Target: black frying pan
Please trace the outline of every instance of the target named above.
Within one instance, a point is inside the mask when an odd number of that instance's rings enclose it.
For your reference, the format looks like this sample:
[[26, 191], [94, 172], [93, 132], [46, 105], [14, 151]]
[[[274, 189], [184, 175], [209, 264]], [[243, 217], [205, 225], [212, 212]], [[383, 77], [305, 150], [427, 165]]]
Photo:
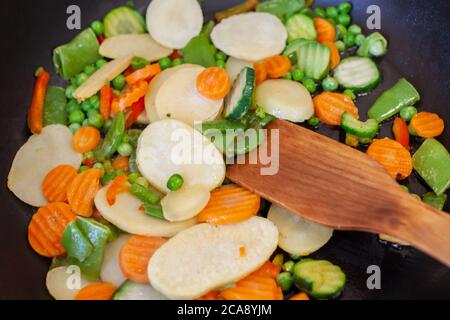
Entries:
[[[3, 141], [0, 145], [1, 162], [0, 191], [0, 299], [50, 299], [45, 287], [45, 277], [50, 260], [40, 257], [31, 250], [27, 241], [27, 228], [33, 209], [17, 200], [6, 188], [6, 178], [13, 158], [16, 152], [29, 136], [26, 126], [26, 114], [33, 88], [33, 73], [37, 67], [42, 65], [48, 70], [54, 70], [51, 61], [51, 49], [70, 40], [77, 32], [66, 30], [66, 8], [72, 4], [78, 4], [82, 11], [82, 28], [87, 27], [92, 20], [100, 18], [116, 5], [125, 4], [126, 0], [52, 0], [28, 1], [7, 0], [0, 3], [1, 43], [2, 53], [0, 108], [0, 130]], [[372, 94], [358, 99], [357, 103], [363, 115], [381, 92], [394, 84], [403, 75], [418, 88], [423, 97], [420, 107], [440, 114], [450, 126], [450, 37], [448, 31], [450, 27], [450, 2], [445, 0], [428, 1], [424, 0], [355, 0], [352, 16], [357, 24], [364, 25], [367, 18], [366, 10], [369, 5], [378, 5], [381, 9], [382, 33], [387, 36], [390, 45], [388, 55], [380, 61], [384, 81]], [[342, 267], [348, 276], [348, 283], [342, 299], [405, 299], [450, 298], [450, 269], [419, 252], [411, 248], [396, 249], [379, 243], [375, 235], [359, 233], [337, 232], [330, 243], [313, 256], [328, 259]], [[366, 270], [369, 265], [377, 265], [382, 269], [381, 290], [368, 290], [366, 284], [367, 277]], [[204, 10], [208, 18], [215, 12], [240, 2], [242, 0], [205, 0]], [[413, 176], [407, 181], [412, 192], [423, 194], [426, 188]], [[320, 133], [342, 140], [338, 130], [322, 126]], [[448, 128], [440, 139], [450, 150], [450, 132]], [[149, 0], [136, 0], [135, 5], [143, 12]], [[390, 134], [390, 123], [386, 123], [381, 131], [383, 135]], [[320, 6], [340, 3], [340, 1], [318, 1]], [[61, 81], [55, 76], [51, 81], [56, 85]], [[450, 211], [448, 204], [445, 211]]]

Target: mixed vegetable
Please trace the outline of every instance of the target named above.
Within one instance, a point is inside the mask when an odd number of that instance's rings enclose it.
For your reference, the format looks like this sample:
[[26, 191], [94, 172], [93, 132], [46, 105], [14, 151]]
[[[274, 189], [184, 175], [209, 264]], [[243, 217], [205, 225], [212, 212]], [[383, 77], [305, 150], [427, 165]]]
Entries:
[[[378, 86], [382, 77], [377, 64], [379, 58], [387, 53], [388, 41], [379, 31], [364, 35], [361, 27], [351, 22], [352, 3], [344, 2], [336, 6], [311, 8], [312, 1], [296, 0], [250, 0], [216, 14], [216, 21], [205, 22], [198, 0], [152, 0], [144, 17], [130, 5], [116, 8], [67, 43], [53, 50], [53, 61], [57, 73], [70, 84], [65, 88], [50, 86], [50, 73], [40, 67], [37, 71], [34, 92], [28, 115], [28, 126], [33, 135], [16, 155], [8, 179], [8, 187], [22, 201], [39, 208], [32, 218], [28, 228], [29, 244], [39, 254], [53, 259], [46, 281], [49, 292], [56, 299], [99, 300], [166, 299], [239, 300], [254, 299], [283, 300], [333, 299], [340, 296], [347, 281], [344, 270], [330, 262], [309, 257], [331, 240], [334, 230], [307, 221], [273, 204], [265, 215], [258, 195], [225, 181], [225, 158], [249, 153], [264, 142], [264, 135], [250, 136], [251, 129], [262, 129], [276, 118], [307, 124], [313, 128], [326, 125], [340, 127], [345, 134], [345, 143], [353, 147], [367, 148], [367, 154], [380, 163], [394, 179], [404, 180], [415, 171], [430, 189], [421, 200], [439, 210], [444, 208], [450, 183], [450, 154], [436, 138], [444, 132], [444, 121], [436, 114], [415, 109], [421, 96], [413, 85], [403, 78], [378, 98], [365, 117], [359, 113], [357, 98]], [[174, 161], [174, 151], [181, 145], [172, 136], [183, 131], [187, 140], [182, 147], [196, 157], [198, 149], [209, 151], [203, 162]], [[393, 118], [393, 139], [378, 137], [381, 123]], [[69, 288], [66, 284], [75, 267], [81, 271], [80, 288]], [[423, 142], [413, 156], [410, 148], [412, 139]], [[406, 244], [381, 234], [380, 239]], [[179, 17], [171, 16], [176, 7]]]

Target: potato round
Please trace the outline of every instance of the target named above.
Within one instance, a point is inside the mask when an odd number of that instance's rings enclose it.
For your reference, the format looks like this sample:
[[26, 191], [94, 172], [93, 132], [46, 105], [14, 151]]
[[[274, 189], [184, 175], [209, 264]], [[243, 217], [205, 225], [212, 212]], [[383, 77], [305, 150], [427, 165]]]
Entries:
[[[73, 270], [69, 269], [65, 266], [52, 269], [47, 273], [46, 280], [46, 285], [47, 289], [52, 297], [57, 300], [74, 300], [79, 291], [86, 286], [95, 283], [86, 279], [86, 278], [81, 275], [79, 284], [77, 282], [78, 276], [74, 273], [75, 269]], [[79, 286], [77, 289], [77, 284]], [[69, 289], [69, 285], [71, 286]]]
[[196, 87], [196, 79], [206, 68], [197, 65], [196, 67], [179, 69], [162, 84], [156, 95], [155, 104], [157, 114], [160, 119], [168, 118], [182, 121], [187, 124], [193, 126], [196, 121], [205, 121], [210, 119], [216, 115], [221, 111], [223, 104], [223, 99], [217, 100], [213, 100], [205, 97], [199, 94]]
[[230, 57], [227, 61], [226, 65], [226, 69], [228, 73], [231, 80], [232, 81], [234, 81], [237, 77], [240, 72], [246, 67], [254, 68], [254, 64], [253, 62], [237, 59], [233, 57]]
[[31, 136], [27, 142], [20, 148], [15, 157], [8, 176], [8, 187], [19, 199], [28, 204], [37, 207], [42, 207], [48, 203], [43, 194], [41, 186], [47, 174], [53, 169], [60, 165], [65, 164], [70, 165], [78, 170], [82, 161], [82, 155], [72, 150], [72, 134], [66, 126], [60, 125], [51, 125], [43, 128], [41, 134]]
[[278, 79], [276, 80], [269, 80], [265, 81], [256, 88], [256, 102], [258, 106], [263, 106], [266, 112], [278, 118], [287, 120], [298, 123], [306, 121], [314, 115], [314, 111], [313, 102], [310, 94], [304, 86], [297, 82], [289, 80]]
[[203, 14], [200, 6], [197, 0], [152, 0], [148, 8], [146, 18], [148, 29], [153, 38], [162, 45], [174, 49], [183, 49], [192, 38], [200, 34], [203, 24]]
[[167, 182], [172, 175], [179, 174], [184, 178], [184, 187], [196, 185], [205, 187], [210, 191], [221, 185], [225, 177], [225, 163], [222, 155], [212, 143], [205, 137], [191, 127], [181, 121], [173, 120], [162, 120], [151, 124], [145, 129], [138, 140], [137, 155], [137, 164], [140, 172], [155, 188], [167, 194], [170, 190], [167, 187]]
[[[148, 275], [153, 287], [170, 299], [177, 299], [184, 300], [197, 298], [211, 291], [236, 282], [261, 267], [270, 257], [277, 248], [278, 238], [278, 231], [274, 224], [265, 218], [254, 217], [240, 223], [218, 226], [207, 224], [200, 224], [182, 232], [164, 244], [151, 258], [148, 267]], [[242, 248], [246, 249], [243, 255]]]
[[294, 214], [283, 208], [273, 205], [272, 205], [269, 211], [268, 218], [270, 220], [276, 225], [280, 233], [279, 243], [279, 247], [291, 254], [302, 256], [307, 256], [322, 248], [331, 238], [334, 230], [308, 221], [299, 216]]
[[188, 220], [198, 215], [207, 205], [211, 195], [209, 191], [205, 186], [195, 186], [184, 187], [177, 191], [168, 193], [161, 201], [161, 204], [165, 219], [172, 222]]
[[240, 59], [255, 62], [281, 53], [285, 48], [287, 37], [287, 33], [286, 29], [280, 20], [272, 14], [260, 12], [252, 12], [232, 16], [229, 18], [225, 19], [214, 28], [211, 34], [211, 39], [216, 47], [230, 56]]
[[162, 46], [153, 39], [150, 34], [124, 34], [105, 39], [101, 45], [99, 51], [102, 56], [112, 59], [114, 59], [130, 55], [143, 58], [151, 62], [157, 61], [162, 58], [169, 56], [173, 50]]
[[118, 289], [123, 282], [127, 280], [121, 269], [119, 262], [119, 255], [120, 251], [123, 246], [128, 240], [131, 236], [126, 234], [120, 236], [112, 242], [107, 245], [105, 250], [103, 263], [101, 269], [100, 277], [103, 282], [114, 284]]
[[106, 199], [106, 191], [108, 187], [103, 187], [97, 194], [95, 200], [96, 207], [104, 218], [121, 229], [131, 234], [153, 237], [171, 237], [179, 232], [192, 226], [197, 223], [195, 219], [177, 223], [155, 218], [145, 215], [141, 209], [142, 203], [141, 201], [129, 193], [122, 193], [117, 196], [116, 203], [112, 206], [109, 205]]

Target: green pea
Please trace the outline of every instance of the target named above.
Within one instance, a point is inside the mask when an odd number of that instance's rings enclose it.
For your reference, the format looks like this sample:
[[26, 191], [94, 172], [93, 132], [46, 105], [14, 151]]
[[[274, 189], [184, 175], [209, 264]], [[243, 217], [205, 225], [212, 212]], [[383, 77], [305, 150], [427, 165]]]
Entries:
[[407, 186], [403, 185], [401, 185], [401, 186], [404, 191], [409, 193], [409, 188]]
[[95, 158], [95, 155], [93, 151], [89, 151], [91, 152], [87, 152], [83, 154], [83, 157], [84, 161], [86, 159], [90, 159]]
[[92, 29], [96, 35], [103, 35], [104, 31], [104, 27], [102, 22], [97, 20], [92, 22], [91, 27]]
[[347, 14], [351, 12], [352, 8], [352, 4], [348, 2], [343, 2], [338, 5], [338, 9], [340, 13], [342, 13]]
[[337, 20], [334, 18], [327, 18], [326, 20], [332, 24], [333, 26], [337, 25]]
[[283, 79], [290, 80], [292, 80], [292, 74], [293, 73], [290, 72], [286, 73], [283, 77]]
[[413, 125], [409, 124], [408, 129], [411, 136], [417, 136], [417, 134], [415, 130], [412, 126]]
[[150, 62], [144, 58], [139, 57], [135, 57], [132, 59], [131, 66], [133, 70], [138, 70], [143, 68], [150, 64]]
[[333, 18], [333, 19], [338, 17], [339, 13], [338, 9], [336, 7], [332, 6], [326, 8], [326, 13], [327, 17], [332, 18]]
[[316, 8], [315, 8], [313, 12], [315, 13], [315, 15], [321, 18], [325, 18], [326, 17], [326, 13], [325, 9], [318, 7]]
[[339, 86], [338, 82], [335, 78], [331, 77], [326, 77], [322, 82], [322, 86], [323, 90], [328, 91], [335, 91], [337, 90]]
[[349, 26], [348, 31], [349, 32], [355, 35], [361, 34], [362, 32], [362, 28], [359, 26], [355, 24], [351, 24], [353, 25]]
[[97, 69], [98, 69], [102, 68], [106, 63], [107, 65], [107, 61], [104, 59], [99, 59], [95, 64]]
[[89, 126], [89, 122], [88, 119], [84, 119], [86, 120], [83, 120], [82, 125], [81, 123], [82, 127], [84, 127]]
[[69, 125], [69, 128], [72, 133], [74, 133], [80, 129], [81, 127], [82, 126], [78, 123], [73, 123]]
[[85, 73], [90, 76], [91, 75], [95, 73], [97, 69], [96, 68], [96, 67], [92, 65], [89, 65], [84, 68], [84, 73]]
[[136, 172], [132, 173], [128, 176], [128, 181], [132, 184], [136, 183], [137, 179], [141, 177], [140, 173]]
[[112, 87], [117, 90], [121, 90], [125, 87], [126, 83], [125, 76], [121, 74], [122, 75], [119, 75], [115, 78], [113, 79], [112, 83]]
[[347, 33], [347, 29], [344, 25], [340, 24], [339, 23], [336, 27], [336, 39], [340, 40], [343, 39], [344, 35]]
[[80, 110], [74, 110], [74, 111], [70, 113], [69, 117], [69, 121], [71, 124], [78, 123], [76, 124], [81, 124], [85, 119], [85, 113]]
[[351, 17], [347, 14], [340, 14], [337, 19], [337, 21], [338, 23], [344, 25], [342, 26], [346, 26], [350, 25], [351, 19]]
[[133, 151], [133, 147], [128, 143], [121, 143], [118, 148], [118, 153], [122, 156], [127, 157], [131, 155]]
[[317, 88], [317, 84], [315, 83], [313, 79], [307, 78], [305, 79], [303, 79], [302, 83], [309, 92], [312, 93], [316, 92]]
[[351, 47], [355, 46], [356, 37], [355, 34], [349, 32], [349, 33], [345, 34], [343, 39], [345, 44], [347, 48], [351, 48]]
[[162, 70], [164, 70], [171, 67], [172, 66], [172, 62], [170, 58], [169, 57], [165, 57], [160, 60], [159, 61], [160, 66]]
[[419, 195], [415, 194], [411, 194], [411, 196], [412, 196], [417, 199], [417, 200], [422, 201], [421, 197]]
[[292, 272], [293, 268], [294, 268], [295, 262], [291, 260], [286, 262], [285, 262], [282, 267], [283, 271], [288, 272]]
[[290, 253], [290, 258], [295, 261], [297, 261], [301, 259], [301, 257], [297, 255], [291, 254]]
[[144, 177], [140, 177], [136, 179], [136, 184], [138, 184], [144, 187], [148, 188], [149, 187], [149, 183]]
[[342, 52], [346, 50], [346, 47], [344, 42], [340, 40], [339, 40], [335, 42], [335, 44], [337, 48], [340, 52]]
[[100, 106], [100, 100], [99, 96], [95, 95], [88, 99], [90, 104], [92, 105], [92, 109], [97, 110], [99, 110]]
[[364, 41], [366, 38], [363, 34], [359, 34], [357, 35], [356, 35], [355, 39], [355, 43], [357, 46], [361, 46]]
[[105, 130], [109, 130], [111, 127], [113, 122], [112, 119], [107, 119], [104, 124], [104, 126], [103, 126]]
[[221, 60], [225, 61], [227, 58], [226, 54], [220, 51], [218, 51], [215, 56], [216, 60]]
[[90, 169], [90, 167], [86, 166], [84, 166], [84, 165], [80, 167], [79, 172], [81, 173], [86, 171]]
[[348, 89], [346, 89], [343, 93], [343, 94], [348, 96], [350, 99], [355, 100], [357, 99], [355, 98], [357, 98], [355, 94], [352, 90]]
[[88, 118], [88, 121], [89, 125], [95, 127], [99, 129], [103, 127], [104, 122], [103, 118], [96, 110], [92, 110], [96, 112], [91, 114], [90, 114]]
[[216, 62], [216, 66], [222, 68], [226, 68], [226, 62], [223, 60], [217, 60]]
[[320, 122], [320, 119], [317, 117], [314, 116], [312, 117], [308, 120], [308, 125], [312, 127], [316, 127], [319, 126]]
[[98, 162], [94, 164], [93, 167], [93, 168], [98, 169], [104, 170], [104, 165], [102, 163]]
[[281, 272], [277, 277], [277, 282], [281, 289], [286, 292], [290, 290], [291, 290], [292, 287], [294, 283], [294, 280], [292, 274], [289, 272]]
[[184, 184], [184, 180], [182, 176], [178, 174], [173, 174], [169, 179], [167, 183], [167, 188], [172, 191], [176, 191], [180, 189], [183, 185]]
[[66, 94], [67, 99], [74, 99], [74, 96], [73, 95], [77, 88], [78, 87], [74, 84], [72, 84], [68, 86], [65, 91], [65, 96]]
[[282, 254], [278, 254], [273, 258], [272, 263], [276, 265], [282, 266], [284, 262], [284, 255]]
[[74, 111], [80, 109], [80, 105], [78, 104], [76, 100], [71, 100], [66, 104], [65, 108], [68, 113], [69, 114]]
[[292, 71], [292, 76], [293, 80], [298, 81], [298, 82], [302, 81], [304, 77], [304, 73], [303, 71], [299, 69], [296, 69]]
[[113, 171], [113, 169], [112, 165], [111, 160], [105, 160], [103, 163], [104, 168], [107, 173], [109, 173]]
[[172, 61], [172, 66], [174, 67], [182, 64], [184, 62], [179, 58], [175, 59]]
[[81, 105], [81, 109], [85, 112], [87, 113], [88, 112], [92, 109], [93, 109], [93, 107], [89, 100], [90, 99], [83, 101]]
[[406, 107], [402, 109], [401, 109], [400, 113], [400, 117], [406, 122], [410, 122], [415, 115], [417, 114], [417, 110], [415, 107], [411, 106], [410, 107]]
[[77, 86], [79, 86], [83, 84], [89, 77], [86, 73], [83, 72], [79, 74], [76, 77], [75, 82]]

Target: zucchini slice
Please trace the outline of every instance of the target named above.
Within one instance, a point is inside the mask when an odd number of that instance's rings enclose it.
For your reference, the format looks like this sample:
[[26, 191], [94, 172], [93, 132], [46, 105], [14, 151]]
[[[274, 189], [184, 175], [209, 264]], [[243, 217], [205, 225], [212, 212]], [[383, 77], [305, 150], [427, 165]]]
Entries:
[[169, 300], [149, 285], [135, 283], [131, 281], [125, 281], [119, 288], [113, 297], [113, 300]]
[[351, 114], [348, 112], [344, 112], [341, 119], [341, 126], [345, 131], [346, 133], [357, 136], [359, 138], [368, 138], [370, 139], [376, 136], [379, 130], [379, 125], [377, 121], [373, 119], [370, 119], [365, 122], [363, 122], [357, 119]]
[[357, 93], [362, 93], [367, 92], [375, 88], [379, 83], [381, 79], [381, 76], [377, 66], [370, 58], [364, 57], [348, 57], [350, 58], [343, 59], [334, 72], [334, 76], [341, 86], [346, 89], [350, 89]]
[[145, 33], [146, 31], [145, 21], [141, 14], [131, 8], [126, 6], [122, 6], [111, 11], [106, 15], [104, 19], [105, 37], [107, 38], [123, 34], [138, 34]]
[[287, 47], [286, 48], [283, 53], [283, 55], [288, 56], [293, 63], [294, 64], [298, 63], [297, 62], [297, 50], [306, 44], [314, 42], [312, 40], [302, 39], [297, 39], [288, 43]]
[[299, 261], [294, 267], [293, 274], [295, 283], [298, 288], [307, 292], [312, 297], [318, 299], [332, 299], [338, 297], [344, 289], [346, 281], [346, 276], [339, 266], [334, 265], [330, 262], [325, 260], [310, 260], [306, 261]]
[[288, 34], [288, 41], [292, 41], [301, 38], [305, 39], [314, 40], [317, 38], [317, 33], [314, 24], [313, 20], [308, 16], [304, 14], [300, 13], [289, 18], [286, 23], [286, 27]]
[[233, 87], [230, 93], [227, 97], [225, 102], [225, 106], [224, 115], [227, 120], [235, 121], [240, 119], [248, 112], [251, 107], [252, 103], [252, 99], [255, 87], [255, 72], [253, 68], [245, 67], [239, 74], [233, 85]]
[[320, 80], [326, 76], [329, 70], [330, 58], [330, 50], [327, 46], [314, 42], [306, 43], [297, 50], [297, 59], [298, 67], [305, 73], [306, 77], [311, 78], [315, 80]]

